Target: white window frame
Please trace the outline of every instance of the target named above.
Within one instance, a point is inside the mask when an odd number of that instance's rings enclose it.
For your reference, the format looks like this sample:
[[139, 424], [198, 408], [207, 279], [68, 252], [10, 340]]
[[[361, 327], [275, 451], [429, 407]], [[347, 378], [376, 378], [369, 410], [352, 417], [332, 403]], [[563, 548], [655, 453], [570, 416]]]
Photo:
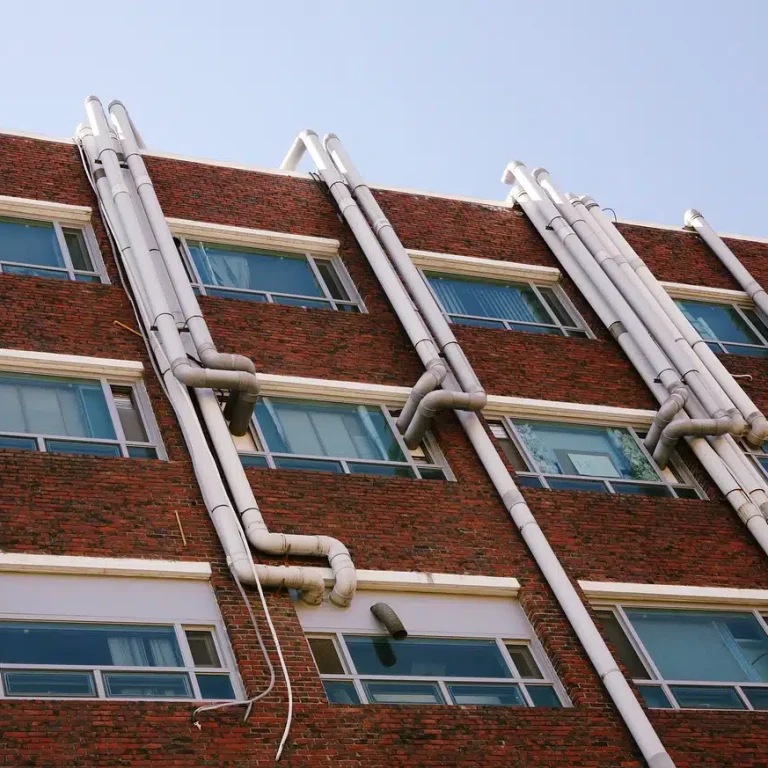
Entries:
[[[432, 457], [433, 462], [419, 462], [405, 444], [402, 436], [396, 426], [396, 420], [389, 407], [380, 403], [371, 403], [330, 400], [325, 402], [355, 406], [363, 405], [367, 407], [380, 409], [385, 417], [388, 427], [395, 438], [405, 458], [404, 462], [385, 460], [370, 460], [345, 457], [334, 457], [272, 452], [269, 448], [255, 413], [251, 421], [251, 433], [246, 440], [235, 438], [235, 442], [241, 457], [254, 456], [263, 457], [266, 462], [266, 466], [272, 469], [281, 469], [277, 465], [275, 458], [298, 459], [341, 464], [343, 474], [348, 475], [352, 474], [359, 475], [364, 473], [350, 471], [349, 464], [370, 464], [374, 466], [387, 466], [408, 468], [413, 474], [413, 479], [423, 479], [419, 468], [432, 468], [442, 470], [447, 481], [456, 481], [443, 453], [434, 437], [427, 431], [422, 442], [428, 455]], [[308, 400], [319, 403], [324, 403], [322, 399], [315, 397], [291, 398], [279, 395], [274, 397], [285, 400], [293, 399]], [[262, 399], [270, 399], [270, 395]]]
[[[171, 622], [109, 621], [67, 616], [41, 618], [30, 614], [9, 616], [0, 615], [0, 626], [5, 622], [65, 623], [70, 624], [103, 624], [152, 627], [172, 627], [182, 658], [182, 666], [173, 667], [147, 666], [36, 664], [18, 664], [0, 663], [0, 699], [11, 700], [80, 700], [203, 702], [196, 674], [226, 674], [229, 678], [237, 699], [238, 687], [232, 664], [226, 665], [231, 655], [224, 640], [220, 627], [210, 624], [199, 624], [176, 621]], [[93, 674], [96, 696], [73, 696], [51, 695], [27, 696], [8, 695], [3, 673], [12, 671], [71, 672], [89, 672]], [[104, 675], [115, 672], [148, 673], [187, 675], [193, 697], [142, 697], [108, 696]], [[187, 630], [204, 630], [211, 633], [219, 660], [223, 667], [196, 667], [192, 658], [185, 632]]]
[[[96, 236], [90, 223], [79, 222], [71, 222], [64, 219], [31, 215], [27, 213], [20, 214], [4, 211], [0, 200], [0, 219], [14, 219], [20, 222], [28, 221], [45, 223], [53, 226], [59, 248], [65, 263], [65, 267], [48, 267], [22, 262], [0, 261], [0, 273], [4, 273], [3, 264], [13, 266], [53, 272], [60, 274], [65, 273], [70, 281], [76, 282], [109, 284], [109, 282], [104, 262], [101, 255]], [[82, 232], [87, 253], [93, 265], [93, 271], [75, 270], [64, 235], [63, 229], [78, 230]], [[91, 280], [77, 281], [77, 275], [97, 277], [99, 281]], [[6, 274], [16, 274], [11, 271]]]
[[[720, 354], [736, 355], [742, 357], [755, 357], [763, 359], [768, 359], [768, 337], [758, 329], [746, 312], [752, 311], [759, 316], [759, 310], [750, 302], [748, 306], [736, 300], [717, 299], [707, 296], [673, 297], [679, 308], [679, 302], [686, 301], [709, 304], [720, 307], [733, 309], [741, 319], [763, 344], [752, 344], [741, 342], [722, 341], [718, 339], [706, 339], [701, 337], [713, 352]], [[747, 351], [742, 355], [727, 348], [736, 346]], [[749, 350], [764, 350], [766, 354], [749, 354]]]
[[[491, 432], [497, 440], [508, 439], [529, 469], [525, 471], [515, 471], [518, 478], [535, 478], [535, 482], [528, 483], [527, 487], [551, 489], [549, 478], [556, 479], [602, 483], [609, 494], [626, 495], [612, 487], [614, 482], [621, 484], [644, 485], [651, 487], [666, 487], [670, 492], [672, 497], [677, 497], [676, 488], [685, 488], [693, 490], [699, 500], [708, 498], [689, 470], [676, 454], [670, 458], [670, 471], [679, 476], [683, 482], [673, 482], [665, 472], [660, 470], [645, 446], [635, 427], [629, 424], [613, 424], [609, 425], [584, 421], [576, 422], [564, 422], [526, 417], [505, 416], [490, 422]], [[603, 429], [621, 429], [630, 433], [646, 458], [659, 477], [659, 482], [618, 478], [605, 478], [597, 476], [557, 474], [550, 475], [539, 470], [536, 460], [527, 447], [524, 440], [520, 437], [515, 424], [515, 419], [524, 419], [528, 421], [539, 421], [543, 424], [561, 424], [565, 428], [582, 426]]]
[[[621, 629], [649, 675], [648, 679], [633, 678], [633, 683], [640, 687], [660, 687], [670, 704], [670, 708], [657, 708], [687, 711], [724, 711], [735, 712], [747, 710], [754, 711], [763, 711], [754, 708], [743, 691], [744, 688], [758, 688], [768, 690], [768, 682], [738, 682], [695, 680], [669, 680], [664, 678], [631, 623], [625, 612], [625, 607], [635, 609], [657, 609], [682, 613], [686, 611], [697, 612], [750, 613], [754, 616], [768, 638], [768, 624], [765, 617], [765, 612], [761, 613], [759, 609], [736, 605], [729, 606], [706, 604], [681, 606], [668, 603], [635, 601], [627, 603], [622, 601], [607, 602], [601, 601], [592, 603], [592, 607], [598, 612], [611, 612], [616, 618]], [[735, 689], [738, 696], [744, 706], [744, 710], [730, 708], [726, 709], [683, 707], [679, 705], [670, 686]]]
[[[0, 369], [0, 373], [6, 373], [23, 378], [27, 376], [48, 376], [54, 379], [85, 379], [100, 383], [116, 434], [116, 439], [106, 439], [82, 437], [74, 437], [41, 433], [0, 432], [0, 437], [36, 439], [37, 451], [55, 454], [55, 451], [48, 451], [46, 440], [103, 445], [118, 445], [122, 458], [129, 458], [129, 448], [150, 448], [156, 451], [157, 459], [167, 460], [167, 455], [143, 380], [130, 376], [108, 375], [98, 376], [91, 372], [49, 373], [43, 370]], [[130, 387], [138, 415], [147, 434], [148, 442], [134, 442], [126, 439], [110, 386]], [[66, 452], [60, 455], [74, 455]], [[111, 458], [106, 455], [98, 458]]]
[[[502, 275], [496, 277], [484, 276], [480, 277], [433, 268], [418, 267], [421, 276], [448, 322], [454, 324], [454, 316], [474, 320], [501, 323], [506, 330], [526, 332], [512, 326], [529, 326], [533, 329], [538, 328], [552, 328], [560, 333], [549, 335], [558, 335], [571, 338], [595, 338], [591, 330], [560, 285], [555, 283], [543, 285], [539, 285], [528, 280], [508, 278]], [[460, 280], [522, 286], [532, 289], [537, 299], [551, 318], [552, 323], [539, 323], [481, 316], [460, 315], [456, 313], [448, 313], [430, 282], [430, 276], [439, 277], [443, 276]], [[551, 290], [573, 321], [573, 325], [564, 325], [557, 317], [546, 298], [541, 292], [540, 288]], [[570, 336], [568, 331], [575, 332]]]
[[[494, 635], [474, 633], [470, 635], [450, 635], [438, 632], [427, 634], [409, 634], [409, 638], [432, 638], [466, 640], [493, 640], [513, 675], [508, 678], [456, 677], [441, 676], [365, 675], [356, 671], [352, 656], [344, 640], [344, 636], [388, 637], [387, 633], [337, 632], [307, 632], [306, 639], [332, 639], [338, 657], [346, 671], [342, 674], [321, 674], [316, 666], [320, 680], [352, 682], [362, 705], [370, 704], [364, 688], [364, 682], [399, 682], [436, 684], [444, 701], [432, 706], [475, 706], [454, 703], [447, 686], [452, 683], [506, 685], [520, 690], [527, 707], [535, 706], [526, 686], [544, 686], [553, 688], [562, 708], [570, 705], [568, 698], [553, 672], [540, 644], [528, 638], [502, 638]], [[517, 645], [527, 648], [543, 675], [541, 678], [527, 678], [520, 675], [505, 645]]]
[[[214, 240], [204, 240], [183, 235], [176, 235], [176, 239], [181, 243], [181, 251], [193, 288], [202, 295], [209, 295], [209, 290], [224, 291], [243, 294], [243, 299], [253, 296], [263, 296], [267, 303], [281, 303], [274, 301], [276, 297], [327, 303], [329, 309], [336, 311], [344, 311], [344, 307], [354, 307], [360, 314], [367, 311], [340, 256], [320, 256], [307, 251], [281, 251], [277, 249], [254, 245], [241, 244], [234, 246], [225, 242], [218, 242]], [[250, 248], [256, 251], [263, 251], [292, 258], [304, 258], [308, 264], [323, 293], [322, 297], [288, 293], [263, 291], [237, 287], [206, 285], [202, 280], [189, 250], [188, 240], [218, 247]], [[318, 260], [329, 264], [348, 296], [348, 300], [334, 299], [317, 265]]]

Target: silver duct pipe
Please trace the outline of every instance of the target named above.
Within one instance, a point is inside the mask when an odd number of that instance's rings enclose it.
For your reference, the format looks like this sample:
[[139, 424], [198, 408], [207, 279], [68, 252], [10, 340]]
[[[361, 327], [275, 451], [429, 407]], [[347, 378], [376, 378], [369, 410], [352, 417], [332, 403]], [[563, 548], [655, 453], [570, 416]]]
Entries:
[[[672, 324], [683, 335], [680, 343], [688, 345], [703, 363], [699, 371], [705, 384], [716, 399], [732, 418], [737, 429], [741, 426], [742, 418], [736, 415], [741, 413], [751, 427], [746, 440], [759, 444], [766, 422], [765, 418], [690, 323], [651, 272], [593, 200], [585, 196], [579, 199], [569, 196], [574, 207], [592, 228], [613, 258], [626, 273], [638, 291], [666, 324]], [[730, 433], [713, 441], [714, 447], [764, 514], [768, 514], [768, 485], [765, 479], [746, 457]], [[707, 414], [694, 399], [686, 405], [695, 419], [707, 418]]]
[[[699, 361], [673, 326], [666, 326], [652, 307], [643, 301], [643, 297], [628, 282], [627, 278], [618, 265], [609, 255], [598, 238], [584, 218], [579, 217], [571, 204], [553, 183], [546, 169], [537, 169], [531, 175], [549, 197], [553, 213], [559, 213], [577, 236], [572, 241], [576, 247], [582, 247], [597, 262], [678, 371], [686, 385], [700, 402], [709, 416], [715, 419], [727, 416], [726, 412], [716, 401], [704, 383], [698, 369]], [[519, 165], [515, 177], [520, 181], [525, 175]], [[736, 428], [743, 427], [743, 420], [734, 426], [734, 433], [741, 434]], [[675, 334], [671, 339], [668, 333], [671, 327]]]
[[711, 374], [728, 398], [739, 410], [750, 426], [746, 439], [751, 445], [758, 447], [768, 436], [768, 421], [692, 325], [643, 261], [593, 199], [584, 195], [580, 200], [587, 210], [590, 219], [596, 223], [598, 230], [606, 238], [603, 242], [612, 244], [631, 267], [662, 309], [678, 329], [704, 365], [704, 369]]
[[[477, 413], [458, 409], [456, 414], [510, 516], [543, 574], [650, 768], [674, 768], [674, 763], [661, 742], [646, 714], [617, 665], [595, 624], [513, 480]], [[399, 281], [379, 243], [340, 175], [332, 167], [332, 161], [313, 132], [305, 131], [297, 139], [307, 148], [370, 264], [377, 276], [384, 276], [382, 285], [425, 368], [429, 367], [434, 359], [435, 343], [428, 333], [426, 337], [419, 331], [424, 328], [403, 285]], [[449, 372], [441, 384], [444, 389], [458, 388], [458, 382]], [[301, 154], [295, 141], [288, 158], [297, 162]]]
[[[625, 352], [651, 391], [660, 403], [666, 402], [669, 396], [667, 387], [661, 385], [657, 361], [652, 362], [646, 350], [654, 351], [653, 341], [649, 348], [647, 332], [638, 338], [627, 332], [617, 313], [623, 310], [622, 315], [631, 319], [631, 310], [609, 281], [601, 284], [601, 279], [607, 279], [594, 260], [580, 262], [565, 245], [562, 231], [555, 235], [555, 227], [550, 227], [551, 220], [538, 204], [546, 195], [532, 179], [529, 188], [533, 194], [520, 186], [514, 186], [509, 196], [516, 200], [563, 267]], [[749, 494], [761, 486], [755, 470], [748, 471], [744, 466], [749, 462], [732, 442], [730, 436], [715, 441], [716, 450], [704, 439], [689, 436], [685, 439], [705, 469], [763, 549], [768, 553], [768, 524]], [[706, 416], [699, 404], [689, 397], [687, 403], [696, 417]], [[514, 183], [509, 168], [502, 179], [507, 183]], [[680, 409], [674, 420], [687, 420], [688, 416]], [[594, 282], [606, 290], [602, 295]], [[585, 269], [591, 263], [597, 270]], [[736, 470], [740, 472], [740, 481], [735, 475]]]
[[[117, 245], [125, 271], [138, 305], [139, 313], [188, 448], [202, 495], [233, 572], [242, 583], [255, 585], [257, 581], [266, 586], [277, 587], [285, 586], [300, 589], [302, 600], [311, 604], [322, 602], [325, 590], [324, 577], [319, 569], [300, 566], [270, 566], [255, 564], [249, 551], [246, 537], [229, 497], [191, 401], [186, 383], [173, 369], [166, 350], [170, 347], [174, 359], [178, 358], [183, 345], [162, 292], [152, 291], [158, 284], [157, 274], [146, 270], [147, 253], [143, 263], [135, 257], [142, 244], [135, 239], [138, 221], [132, 209], [125, 205], [124, 200], [133, 204], [123, 183], [122, 170], [104, 162], [114, 155], [114, 147], [106, 148], [112, 141], [100, 103], [94, 96], [87, 101], [89, 114], [103, 119], [93, 119], [91, 127], [81, 126], [78, 130], [78, 138], [83, 148], [105, 221]], [[230, 446], [235, 450], [217, 403], [215, 407]], [[339, 570], [343, 569], [341, 552], [335, 552]], [[210, 389], [205, 392], [209, 400], [216, 400]], [[276, 544], [274, 551], [287, 551]], [[259, 512], [254, 500], [253, 508]], [[155, 320], [162, 319], [163, 325]]]
[[710, 226], [701, 213], [696, 209], [690, 209], [685, 212], [685, 225], [694, 229], [710, 249], [721, 261], [741, 287], [749, 296], [762, 313], [768, 317], [768, 295], [762, 287], [742, 264], [720, 237]]
[[[265, 554], [328, 557], [335, 581], [329, 598], [335, 605], [346, 606], [352, 601], [356, 588], [356, 572], [347, 547], [336, 539], [328, 536], [269, 533], [213, 392], [206, 388], [197, 388], [195, 392], [204, 419], [245, 529], [248, 540], [253, 547]], [[255, 370], [252, 361], [243, 356], [217, 352], [164, 215], [135, 138], [135, 126], [122, 102], [112, 101], [109, 109], [121, 132], [121, 146], [168, 274], [191, 337], [202, 362], [216, 368], [233, 368], [253, 374]], [[225, 408], [224, 417], [230, 416]]]

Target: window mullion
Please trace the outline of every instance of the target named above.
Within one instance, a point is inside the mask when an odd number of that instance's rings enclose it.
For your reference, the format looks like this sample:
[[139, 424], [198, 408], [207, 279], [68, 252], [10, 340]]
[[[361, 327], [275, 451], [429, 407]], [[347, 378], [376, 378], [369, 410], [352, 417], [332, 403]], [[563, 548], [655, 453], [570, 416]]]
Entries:
[[52, 223], [60, 250], [65, 263], [65, 266], [71, 281], [75, 281], [74, 269], [68, 247], [66, 243], [60, 223], [57, 221], [53, 221]]
[[400, 432], [396, 425], [396, 421], [390, 412], [388, 406], [379, 406], [384, 415], [388, 425], [398, 444], [407, 462], [412, 469], [416, 469], [416, 463], [409, 449], [408, 449]]
[[126, 438], [123, 430], [116, 404], [115, 404], [110, 385], [103, 377], [100, 382], [117, 438], [123, 456], [127, 457], [128, 455]]
[[532, 283], [525, 284], [532, 290], [541, 304], [552, 320], [552, 325], [554, 325], [562, 331], [563, 330], [563, 326], [560, 320], [556, 316], [554, 312], [549, 305], [549, 304], [541, 293], [536, 285]]
[[[740, 318], [747, 323], [749, 327], [756, 335], [758, 339], [762, 342], [762, 346], [768, 347], [768, 341], [759, 331], [751, 321], [742, 308], [735, 304], [730, 305], [735, 309]], [[754, 347], [758, 345], [750, 345]]]
[[306, 252], [304, 255], [316, 280], [317, 280], [326, 300], [330, 302], [334, 309], [336, 309], [334, 300], [316, 264], [313, 256]]
[[106, 692], [106, 685], [103, 678], [103, 674], [101, 669], [93, 669], [93, 677], [95, 682], [96, 696], [99, 698], [108, 698]]
[[617, 617], [618, 616], [620, 625], [627, 635], [635, 651], [643, 664], [656, 680], [662, 680], [664, 679], [659, 670], [656, 666], [650, 654], [646, 650], [639, 636], [636, 632], [632, 624], [621, 605], [614, 606]]
[[444, 680], [440, 679], [433, 682], [436, 682], [441, 693], [444, 699], [444, 703], [449, 706], [455, 706], [449, 691], [447, 685]]

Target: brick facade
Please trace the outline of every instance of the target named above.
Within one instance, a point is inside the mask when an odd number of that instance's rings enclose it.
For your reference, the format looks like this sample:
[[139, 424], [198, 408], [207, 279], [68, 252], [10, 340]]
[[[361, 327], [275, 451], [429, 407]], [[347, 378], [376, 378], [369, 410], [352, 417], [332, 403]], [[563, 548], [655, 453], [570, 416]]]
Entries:
[[[294, 683], [296, 718], [282, 764], [289, 766], [460, 766], [636, 768], [645, 764], [452, 413], [442, 414], [433, 431], [455, 475], [457, 483], [254, 469], [247, 472], [268, 525], [274, 530], [339, 536], [348, 544], [358, 568], [514, 576], [522, 583], [520, 601], [574, 705], [564, 710], [442, 707], [341, 707], [328, 704], [288, 595], [269, 592], [268, 599]], [[92, 218], [112, 285], [92, 285], [0, 274], [0, 347], [143, 361], [149, 395], [169, 457], [169, 462], [0, 451], [0, 550], [12, 552], [201, 560], [212, 563], [214, 587], [245, 686], [251, 694], [265, 684], [266, 672], [246, 611], [228, 573], [221, 547], [207, 515], [177, 423], [151, 367], [143, 340], [116, 323], [137, 327], [99, 215]], [[420, 364], [366, 261], [319, 185], [309, 180], [150, 156], [146, 160], [166, 216], [338, 239], [345, 264], [369, 311], [359, 315], [211, 298], [200, 300], [218, 348], [250, 356], [261, 372], [409, 386], [419, 377]], [[726, 501], [712, 489], [709, 500], [695, 501], [526, 489], [525, 496], [570, 578], [768, 589], [768, 562]], [[256, 705], [247, 724], [240, 709], [203, 717], [201, 731], [191, 725], [189, 704], [0, 700], [0, 766], [268, 766], [285, 723], [285, 690], [279, 682], [275, 694]], [[567, 277], [563, 287], [598, 338], [579, 340], [476, 328], [457, 328], [457, 335], [489, 393], [648, 409], [655, 403], [635, 371]], [[407, 247], [557, 267], [557, 262], [519, 210], [384, 190], [376, 195]], [[768, 712], [649, 712], [678, 768], [766, 765]], [[97, 207], [74, 145], [0, 135], [0, 194]], [[622, 224], [621, 230], [660, 279], [736, 289], [731, 277], [692, 233]], [[726, 358], [728, 368], [754, 377], [743, 386], [762, 409], [768, 409], [767, 360]], [[732, 240], [733, 249], [757, 278], [768, 282], [768, 245]], [[187, 541], [184, 546], [175, 513], [181, 518]], [[283, 562], [256, 555], [260, 562]]]

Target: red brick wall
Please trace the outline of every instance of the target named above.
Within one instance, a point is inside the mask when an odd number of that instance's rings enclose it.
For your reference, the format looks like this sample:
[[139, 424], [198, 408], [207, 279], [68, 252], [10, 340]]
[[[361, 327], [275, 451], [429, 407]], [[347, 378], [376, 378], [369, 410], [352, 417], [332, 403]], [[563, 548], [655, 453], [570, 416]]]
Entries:
[[[433, 430], [457, 478], [457, 483], [250, 469], [247, 473], [272, 530], [324, 533], [344, 538], [358, 567], [511, 576], [521, 580], [521, 602], [575, 706], [564, 711], [412, 707], [344, 707], [328, 705], [288, 596], [270, 593], [269, 601], [294, 683], [296, 717], [283, 764], [297, 766], [554, 766], [635, 768], [643, 763], [557, 604], [452, 414], [443, 414]], [[265, 684], [266, 672], [248, 616], [231, 581], [170, 407], [153, 375], [142, 340], [114, 323], [136, 327], [102, 225], [93, 219], [113, 285], [85, 285], [0, 274], [0, 347], [140, 360], [170, 462], [0, 452], [0, 549], [7, 551], [194, 559], [212, 562], [216, 593], [246, 687], [253, 694]], [[340, 239], [343, 259], [370, 313], [355, 315], [208, 298], [200, 302], [220, 348], [249, 355], [263, 372], [410, 385], [421, 368], [367, 263], [320, 188], [312, 181], [149, 157], [148, 164], [167, 216]], [[728, 505], [716, 494], [707, 502], [525, 490], [526, 497], [571, 578], [768, 588], [768, 563]], [[117, 765], [270, 766], [286, 713], [283, 685], [276, 693], [255, 707], [248, 723], [241, 723], [242, 710], [203, 716], [200, 732], [191, 725], [189, 705], [152, 703], [4, 701], [0, 704], [0, 764], [67, 766]], [[647, 408], [654, 403], [637, 375], [567, 278], [563, 286], [599, 338], [579, 340], [461, 327], [456, 332], [488, 390], [497, 394]], [[518, 210], [383, 191], [377, 195], [408, 247], [554, 266], [556, 261]], [[653, 713], [652, 717], [680, 768], [737, 764], [753, 768], [766, 765], [766, 713]], [[0, 194], [95, 206], [73, 145], [0, 136]], [[736, 287], [693, 234], [625, 226], [623, 230], [660, 278], [684, 282], [694, 273], [711, 285]], [[768, 408], [761, 360], [727, 359], [734, 372], [754, 374], [747, 387], [760, 406]], [[738, 242], [739, 253], [758, 275], [767, 246]], [[175, 513], [179, 513], [188, 545], [183, 544]]]

